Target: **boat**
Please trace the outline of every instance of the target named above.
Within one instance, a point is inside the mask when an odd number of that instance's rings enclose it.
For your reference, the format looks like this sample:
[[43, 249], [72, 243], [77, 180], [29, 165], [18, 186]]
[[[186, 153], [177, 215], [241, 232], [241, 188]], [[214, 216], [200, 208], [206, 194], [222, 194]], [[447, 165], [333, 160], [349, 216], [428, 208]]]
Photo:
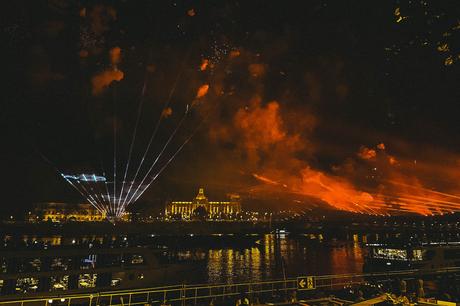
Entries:
[[76, 246], [71, 248], [67, 247], [54, 247], [19, 250], [13, 249], [0, 249], [0, 300], [13, 298], [19, 296], [38, 296], [55, 295], [61, 292], [72, 293], [95, 292], [112, 290], [138, 288], [161, 285], [165, 285], [165, 280], [175, 283], [183, 281], [180, 277], [191, 270], [196, 268], [200, 260], [188, 261], [169, 260], [167, 249], [154, 249], [145, 246], [113, 247], [102, 246], [80, 247]]
[[363, 272], [371, 272], [397, 270], [430, 270], [460, 267], [460, 242], [427, 242], [425, 243], [409, 243], [389, 244], [383, 243], [365, 244], [365, 251]]

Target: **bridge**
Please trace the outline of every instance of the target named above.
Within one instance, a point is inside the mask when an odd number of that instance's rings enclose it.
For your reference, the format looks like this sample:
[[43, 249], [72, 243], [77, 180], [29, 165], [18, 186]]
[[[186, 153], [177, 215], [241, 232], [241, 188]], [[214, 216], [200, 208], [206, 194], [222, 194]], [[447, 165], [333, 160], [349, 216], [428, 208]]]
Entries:
[[[371, 273], [309, 276], [300, 276], [296, 278], [292, 278], [262, 281], [221, 284], [205, 284], [185, 285], [187, 284], [158, 287], [96, 292], [80, 293], [75, 294], [69, 293], [51, 294], [46, 296], [17, 298], [0, 298], [0, 306], [57, 306], [86, 305], [93, 306], [97, 305], [118, 306], [145, 305], [209, 305], [211, 300], [217, 301], [222, 300], [236, 299], [243, 295], [251, 299], [256, 299], [261, 296], [299, 296], [293, 293], [311, 293], [310, 297], [318, 290], [337, 290], [349, 286], [373, 283], [376, 284], [395, 280], [397, 278], [407, 280], [423, 279], [427, 277], [460, 273], [460, 267], [426, 270], [408, 270]], [[336, 299], [328, 302], [339, 305], [350, 304], [350, 301]], [[315, 300], [310, 298], [310, 302]]]

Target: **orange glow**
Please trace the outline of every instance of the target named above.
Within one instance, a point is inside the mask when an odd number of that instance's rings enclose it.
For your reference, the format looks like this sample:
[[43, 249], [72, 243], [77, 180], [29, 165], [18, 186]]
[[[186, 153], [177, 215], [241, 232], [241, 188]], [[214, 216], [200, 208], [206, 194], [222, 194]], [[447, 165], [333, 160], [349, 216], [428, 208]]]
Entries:
[[373, 149], [368, 148], [364, 146], [363, 145], [360, 149], [359, 153], [358, 151], [358, 156], [362, 159], [366, 160], [375, 159], [377, 154], [375, 150]]
[[110, 85], [113, 81], [120, 81], [123, 79], [124, 75], [123, 71], [117, 70], [106, 70], [96, 75], [91, 79], [92, 85], [92, 94], [94, 95], [98, 95], [102, 93], [104, 89]]
[[[209, 133], [211, 138], [216, 142], [235, 144], [233, 157], [238, 160], [237, 168], [257, 179], [260, 183], [249, 187], [247, 192], [254, 196], [263, 197], [271, 193], [280, 194], [288, 199], [292, 196], [303, 196], [302, 205], [331, 207], [340, 210], [375, 215], [419, 214], [423, 215], [442, 214], [454, 211], [460, 211], [460, 171], [460, 156], [446, 152], [423, 152], [401, 141], [396, 140], [376, 143], [373, 147], [362, 145], [356, 154], [344, 156], [342, 164], [334, 165], [318, 165], [316, 151], [325, 151], [330, 148], [312, 142], [312, 133], [317, 121], [315, 117], [305, 111], [297, 112], [287, 109], [281, 109], [282, 104], [276, 101], [263, 102], [259, 95], [250, 100], [241, 104], [230, 120], [215, 122]], [[444, 192], [432, 190], [437, 187]], [[234, 167], [234, 163], [229, 163], [228, 167]], [[413, 163], [416, 156], [418, 163]]]
[[207, 94], [209, 89], [209, 85], [207, 84], [203, 84], [205, 85], [200, 86], [197, 92], [195, 99], [199, 99], [203, 97]]
[[253, 177], [265, 183], [276, 185], [280, 185], [280, 183], [272, 180], [264, 176], [256, 174], [257, 173], [252, 173]]
[[205, 71], [207, 68], [209, 64], [209, 60], [207, 59], [203, 59], [201, 65], [200, 64], [200, 69], [201, 71]]
[[118, 47], [113, 47], [109, 52], [109, 54], [110, 60], [113, 66], [115, 66], [119, 64], [121, 60], [121, 49]]
[[230, 59], [240, 56], [241, 54], [239, 50], [232, 50], [231, 52], [230, 50], [229, 57]]
[[82, 49], [82, 50], [79, 51], [79, 55], [81, 58], [85, 58], [88, 57], [89, 53], [87, 50]]
[[397, 162], [396, 158], [392, 156], [389, 156], [388, 159], [388, 163], [389, 161], [390, 165], [395, 165]]
[[79, 16], [83, 18], [86, 17], [86, 8], [84, 7], [82, 8], [81, 8], [79, 12]]
[[264, 75], [266, 71], [265, 65], [261, 64], [250, 64], [248, 68], [248, 70], [251, 76], [254, 77], [260, 77]]
[[360, 206], [363, 206], [365, 210], [374, 199], [372, 195], [355, 189], [355, 187], [345, 180], [341, 178], [328, 175], [322, 172], [307, 167], [301, 171], [301, 180], [299, 186], [297, 187], [301, 193], [317, 197], [332, 206], [341, 210], [346, 210], [356, 212], [361, 211]]
[[169, 107], [165, 108], [162, 112], [162, 117], [167, 118], [172, 115], [173, 111], [171, 107]]
[[193, 9], [189, 9], [187, 12], [187, 15], [191, 17], [195, 16], [196, 14], [195, 10], [192, 8]]

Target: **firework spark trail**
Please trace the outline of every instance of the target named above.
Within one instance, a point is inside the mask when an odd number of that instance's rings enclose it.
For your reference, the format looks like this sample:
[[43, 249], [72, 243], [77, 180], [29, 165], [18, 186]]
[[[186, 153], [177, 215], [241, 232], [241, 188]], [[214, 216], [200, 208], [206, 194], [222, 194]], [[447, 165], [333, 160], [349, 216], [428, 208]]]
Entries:
[[113, 94], [113, 147], [113, 170], [114, 168], [113, 175], [113, 201], [112, 205], [113, 207], [111, 213], [114, 214], [116, 210], [116, 190], [117, 168], [117, 134], [116, 113], [117, 107], [116, 100], [116, 87], [114, 87]]
[[141, 181], [138, 185], [133, 194], [129, 199], [126, 205], [128, 205], [131, 203], [134, 196], [138, 191], [141, 187], [144, 182], [148, 177], [150, 173], [153, 169], [163, 154], [167, 147], [175, 136], [185, 120], [188, 114], [188, 112], [186, 112], [182, 117], [180, 121], [164, 145], [152, 164], [151, 165], [145, 175]]
[[98, 210], [100, 210], [98, 206], [91, 201], [91, 199], [78, 188], [77, 188], [75, 184], [74, 184], [68, 179], [63, 176], [65, 175], [62, 175], [67, 182], [76, 190], [81, 194], [83, 198], [87, 199], [88, 202], [92, 205]]
[[415, 189], [421, 189], [424, 191], [440, 195], [443, 195], [447, 197], [451, 197], [453, 198], [460, 199], [460, 196], [457, 196], [452, 194], [436, 191], [430, 189], [424, 188], [402, 183], [394, 181], [387, 181], [392, 184], [397, 185], [403, 186]]
[[51, 162], [51, 160], [46, 157], [38, 148], [34, 147], [36, 151], [44, 161], [48, 164], [62, 177], [76, 190], [80, 193], [83, 198], [84, 198], [99, 211], [102, 213], [102, 212], [98, 206], [90, 200], [90, 198], [86, 195], [71, 182], [60, 170], [56, 165], [55, 163]]
[[[93, 196], [93, 194], [89, 192], [83, 184], [78, 180], [77, 181], [77, 182], [82, 188], [87, 195], [88, 193], [89, 198], [91, 199], [95, 206], [97, 205], [95, 204], [100, 205], [101, 205]], [[99, 210], [103, 209], [103, 205], [102, 207], [100, 206], [96, 206], [100, 209], [97, 210]]]
[[137, 177], [148, 153], [155, 137], [161, 124], [163, 117], [163, 111], [168, 107], [176, 89], [179, 80], [182, 74], [183, 68], [183, 66], [179, 71], [174, 82], [172, 87], [169, 93], [168, 98], [163, 106], [163, 108], [161, 112], [158, 120], [150, 138], [145, 151], [141, 159], [141, 161], [139, 165], [131, 182], [126, 195], [121, 206], [123, 207], [129, 205], [129, 203], [126, 204], [126, 200], [127, 200]]
[[374, 214], [378, 214], [375, 209], [371, 208], [374, 207], [366, 204], [365, 204], [351, 201], [351, 203], [355, 204], [357, 206], [363, 207], [363, 208], [367, 213]]
[[[166, 168], [170, 163], [190, 140], [191, 140], [196, 133], [204, 122], [208, 119], [213, 110], [216, 108], [217, 104], [214, 104], [214, 105], [203, 118], [190, 135], [190, 136], [185, 139], [185, 140], [179, 147], [176, 151], [168, 160], [158, 172], [154, 175], [150, 181], [138, 195], [136, 195], [136, 197], [133, 201], [131, 196], [130, 203], [137, 201], [140, 197]], [[183, 119], [185, 118], [188, 112], [188, 109], [187, 112], [184, 114]], [[140, 185], [138, 187], [142, 185], [140, 183]], [[135, 195], [136, 193], [132, 194]]]
[[[137, 132], [138, 127], [145, 99], [145, 95], [147, 86], [148, 68], [147, 70], [148, 64], [145, 70], [145, 72], [144, 81], [141, 93], [141, 95], [138, 108], [136, 121], [129, 150], [127, 163], [124, 174], [122, 186], [120, 193], [118, 204], [119, 207], [122, 198], [123, 192], [125, 185], [131, 159], [133, 149], [136, 138]], [[152, 55], [151, 51], [150, 54], [149, 59], [147, 63], [149, 63]]]
[[103, 175], [105, 179], [104, 184], [107, 197], [107, 201], [105, 201], [106, 205], [106, 210], [107, 210], [109, 206], [110, 208], [110, 199], [109, 188], [108, 188], [106, 172], [105, 171], [103, 167]]
[[[458, 210], [458, 206], [441, 206], [437, 203], [433, 203], [425, 201], [420, 201], [409, 199], [402, 199], [396, 196], [387, 196], [387, 198], [392, 198], [394, 199], [382, 200], [375, 199], [372, 204], [367, 206], [377, 209], [382, 212], [395, 211], [409, 211], [413, 213], [422, 214], [424, 215], [433, 213], [433, 211], [446, 211], [450, 212], [453, 210]], [[398, 208], [394, 207], [395, 204], [399, 206]]]
[[400, 195], [384, 195], [384, 197], [392, 198], [402, 200], [404, 200], [416, 203], [430, 203], [438, 205], [441, 207], [449, 207], [457, 209], [460, 209], [460, 203], [440, 200], [430, 198], [426, 197], [407, 195], [402, 196]]
[[[91, 193], [94, 197], [98, 204], [103, 205], [99, 196], [98, 192], [96, 192], [92, 185], [93, 184], [90, 184], [87, 176], [85, 175], [87, 174], [82, 174], [83, 178], [83, 182], [86, 183], [87, 187], [91, 190]], [[94, 176], [95, 178], [95, 175]]]
[[96, 191], [99, 195], [102, 200], [101, 201], [104, 208], [105, 206], [106, 208], [107, 204], [104, 194], [104, 190], [101, 188], [100, 184], [97, 183], [97, 179], [95, 174], [93, 174], [92, 177], [95, 183], [95, 189]]
[[408, 200], [402, 200], [406, 202], [408, 206], [408, 207], [412, 207], [419, 208], [431, 211], [436, 211], [440, 212], [445, 211], [449, 211], [449, 212], [454, 210], [456, 211], [460, 210], [458, 206], [453, 206], [439, 205], [438, 203], [426, 202], [415, 202]]
[[[83, 175], [83, 180], [91, 191], [91, 195], [95, 197], [92, 198], [102, 207], [104, 207], [104, 205], [103, 201], [99, 198], [98, 194], [99, 193], [95, 191], [92, 185], [92, 184], [89, 183], [87, 178], [85, 174], [81, 174]], [[83, 183], [79, 182], [82, 186], [84, 186]]]
[[[447, 207], [449, 206], [452, 207], [460, 208], [460, 203], [434, 199], [426, 197], [416, 196], [407, 195], [406, 197], [413, 198], [411, 199], [416, 199], [422, 201], [426, 201], [439, 204], [440, 206], [441, 204]], [[405, 197], [402, 198], [405, 199]]]
[[388, 201], [380, 200], [376, 200], [374, 201], [383, 205], [385, 210], [390, 208], [392, 204], [396, 204], [404, 207], [415, 213], [425, 214], [430, 213], [431, 215], [434, 211], [443, 212], [449, 212], [456, 211], [460, 210], [460, 204], [454, 205], [439, 205], [439, 203], [434, 203], [427, 199], [427, 201], [423, 201], [411, 199], [403, 198], [395, 196], [387, 196], [394, 199]]
[[102, 212], [99, 206], [94, 203], [87, 195], [78, 188], [77, 188], [75, 184], [73, 184], [70, 180], [66, 178], [64, 174], [60, 173], [63, 178], [76, 190], [94, 207], [99, 211], [102, 213]]
[[[361, 212], [373, 214], [390, 210], [398, 211], [398, 208], [393, 207], [387, 201], [379, 200], [379, 197], [393, 199], [391, 203], [395, 203], [394, 199], [402, 202], [396, 202], [403, 205], [405, 209], [399, 209], [401, 211], [403, 210], [415, 213], [423, 213], [436, 211], [441, 212], [450, 212], [453, 210], [460, 210], [460, 203], [426, 197], [409, 195], [398, 195], [380, 194], [376, 195], [372, 195], [373, 199], [369, 202], [363, 203], [359, 201], [353, 201], [344, 199], [344, 201], [352, 204], [355, 206], [348, 206], [343, 208], [343, 209], [355, 212]], [[255, 174], [251, 174], [257, 179], [267, 184], [287, 187], [274, 180]], [[318, 195], [314, 193], [305, 193], [305, 191], [292, 191], [290, 192], [307, 195], [316, 196]], [[327, 185], [321, 184], [322, 187], [329, 191], [334, 192], [333, 188]], [[449, 194], [435, 192], [433, 193], [449, 196]], [[432, 192], [434, 191], [426, 190]]]
[[[439, 208], [435, 207], [434, 208], [429, 206], [429, 205], [416, 204], [412, 203], [395, 201], [394, 200], [390, 202], [393, 205], [398, 205], [398, 207], [389, 207], [385, 209], [388, 210], [404, 212], [408, 212], [421, 215], [432, 215], [436, 213], [442, 213], [442, 212]], [[451, 211], [449, 210], [444, 210], [447, 211]]]
[[158, 177], [166, 168], [170, 163], [180, 152], [187, 143], [188, 143], [198, 130], [201, 125], [202, 121], [195, 129], [193, 132], [176, 151], [163, 166], [155, 175], [151, 180], [146, 186], [134, 200], [133, 202], [137, 201], [140, 197]]
[[127, 164], [126, 162], [126, 167], [124, 173], [121, 190], [120, 193], [117, 206], [120, 207], [120, 205], [126, 180], [127, 175], [129, 168], [132, 153], [136, 137], [138, 125], [139, 125], [140, 117], [141, 111], [142, 113], [142, 108], [146, 86], [146, 80], [145, 78], [140, 101], [141, 100], [139, 104], [137, 115], [135, 126], [129, 150]]

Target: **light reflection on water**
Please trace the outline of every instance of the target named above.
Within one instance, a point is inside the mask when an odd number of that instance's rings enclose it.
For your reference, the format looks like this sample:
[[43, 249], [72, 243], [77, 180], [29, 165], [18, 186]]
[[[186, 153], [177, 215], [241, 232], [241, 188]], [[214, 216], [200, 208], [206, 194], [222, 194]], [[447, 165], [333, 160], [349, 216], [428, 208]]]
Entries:
[[[183, 249], [179, 251], [171, 251], [175, 258], [192, 260], [194, 267], [193, 271], [183, 275], [183, 281], [190, 282], [233, 283], [238, 282], [288, 278], [303, 275], [317, 275], [362, 272], [363, 256], [359, 241], [364, 241], [363, 237], [354, 236], [350, 241], [325, 241], [321, 235], [292, 236], [268, 234], [261, 236], [259, 243], [248, 248], [234, 246], [220, 249], [201, 247]], [[104, 239], [111, 241], [125, 241], [125, 237], [108, 236], [104, 237], [93, 235], [78, 237], [65, 237], [61, 236], [39, 237], [31, 235], [20, 237], [24, 245], [35, 245], [36, 240], [52, 246], [66, 246], [79, 247], [97, 243], [103, 243]], [[5, 235], [4, 241], [13, 238]]]
[[261, 280], [288, 277], [294, 277], [302, 275], [339, 274], [343, 273], [362, 272], [363, 258], [362, 249], [358, 243], [345, 243], [333, 245], [322, 242], [309, 242], [300, 238], [281, 237], [273, 235], [264, 235], [260, 245], [249, 249], [238, 249], [232, 248], [202, 251], [207, 252], [205, 270], [196, 275], [196, 281], [219, 283]]

